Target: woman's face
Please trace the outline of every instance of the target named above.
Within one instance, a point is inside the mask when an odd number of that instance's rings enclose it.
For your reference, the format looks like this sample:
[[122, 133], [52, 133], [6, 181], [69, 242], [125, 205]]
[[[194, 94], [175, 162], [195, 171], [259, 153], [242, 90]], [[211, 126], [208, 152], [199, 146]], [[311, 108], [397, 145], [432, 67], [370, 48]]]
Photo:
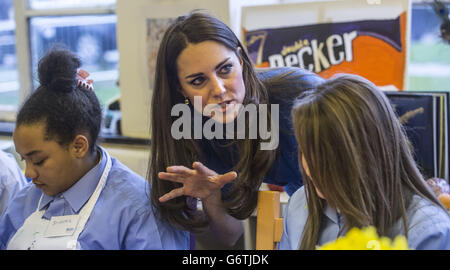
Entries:
[[[189, 44], [181, 53], [177, 59], [177, 67], [178, 77], [181, 87], [180, 91], [194, 106], [197, 111], [202, 112], [204, 116], [212, 117], [217, 121], [224, 123], [232, 121], [237, 117], [237, 111], [245, 96], [245, 88], [242, 73], [242, 59], [232, 50], [219, 43], [212, 41], [205, 41], [195, 44]], [[194, 97], [200, 97], [201, 105], [195, 102]]]
[[[301, 157], [302, 163], [303, 169], [304, 167], [305, 172], [310, 179], [312, 180], [312, 178], [310, 174], [309, 168], [305, 159], [303, 155]], [[325, 198], [318, 188], [314, 185], [317, 195], [322, 199], [326, 199]]]
[[14, 132], [13, 137], [16, 150], [26, 163], [25, 177], [32, 179], [32, 182], [48, 196], [53, 196], [65, 191], [73, 185], [79, 179], [72, 173], [77, 171], [76, 162], [76, 158], [72, 153], [70, 148], [66, 149], [57, 142], [53, 140], [44, 140], [45, 124], [42, 122], [29, 125], [24, 124], [17, 127]]

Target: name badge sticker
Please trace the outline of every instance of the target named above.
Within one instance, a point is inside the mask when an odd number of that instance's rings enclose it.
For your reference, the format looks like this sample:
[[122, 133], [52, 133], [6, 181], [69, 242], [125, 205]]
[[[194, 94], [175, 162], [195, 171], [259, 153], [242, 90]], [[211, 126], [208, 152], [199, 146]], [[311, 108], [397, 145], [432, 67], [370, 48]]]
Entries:
[[69, 215], [65, 216], [56, 216], [52, 217], [49, 223], [45, 232], [44, 237], [52, 237], [69, 236], [73, 235], [74, 232], [77, 226], [79, 220], [79, 216], [77, 215]]

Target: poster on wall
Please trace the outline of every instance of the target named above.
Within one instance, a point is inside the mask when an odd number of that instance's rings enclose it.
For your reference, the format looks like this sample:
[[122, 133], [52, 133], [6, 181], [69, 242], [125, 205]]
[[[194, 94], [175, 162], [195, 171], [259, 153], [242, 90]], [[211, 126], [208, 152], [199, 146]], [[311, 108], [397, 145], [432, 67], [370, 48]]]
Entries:
[[279, 27], [269, 27], [249, 30], [243, 25], [243, 38], [249, 54], [256, 67], [274, 67], [293, 66], [306, 69], [316, 73], [325, 78], [329, 78], [338, 73], [348, 73], [357, 74], [368, 79], [386, 90], [405, 90], [405, 83], [404, 83], [407, 53], [406, 33], [407, 29], [407, 14], [405, 10], [397, 16], [391, 18], [354, 20], [342, 20], [338, 22], [316, 23], [295, 26]]
[[147, 59], [147, 63], [149, 78], [149, 87], [153, 87], [154, 83], [154, 78], [157, 54], [158, 54], [159, 46], [162, 40], [164, 34], [168, 27], [174, 22], [176, 18], [152, 18], [147, 20], [147, 32], [146, 41], [147, 55], [146, 53]]

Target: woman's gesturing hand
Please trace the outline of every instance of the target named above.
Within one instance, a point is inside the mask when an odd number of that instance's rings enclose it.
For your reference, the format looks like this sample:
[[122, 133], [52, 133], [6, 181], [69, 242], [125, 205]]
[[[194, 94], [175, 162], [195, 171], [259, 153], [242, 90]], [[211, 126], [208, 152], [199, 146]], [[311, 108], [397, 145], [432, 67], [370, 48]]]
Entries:
[[232, 181], [237, 177], [237, 173], [233, 171], [220, 175], [205, 166], [199, 162], [193, 162], [193, 170], [184, 166], [172, 166], [168, 167], [166, 172], [159, 172], [157, 176], [161, 179], [175, 182], [182, 183], [182, 187], [174, 189], [168, 193], [165, 194], [159, 198], [159, 202], [165, 202], [171, 199], [184, 195], [198, 198], [202, 200], [206, 200], [210, 196], [221, 189], [226, 184]]

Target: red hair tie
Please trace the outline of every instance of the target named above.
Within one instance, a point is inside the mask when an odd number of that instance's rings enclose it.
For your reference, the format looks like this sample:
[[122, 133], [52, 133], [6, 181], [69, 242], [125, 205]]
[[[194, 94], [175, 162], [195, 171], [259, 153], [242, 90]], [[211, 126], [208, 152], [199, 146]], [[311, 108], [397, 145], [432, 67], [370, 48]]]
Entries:
[[77, 82], [77, 87], [82, 86], [88, 89], [93, 91], [94, 90], [93, 85], [93, 80], [91, 79], [87, 79], [89, 75], [90, 74], [86, 71], [82, 69], [78, 69], [77, 74], [77, 78], [76, 76]]

